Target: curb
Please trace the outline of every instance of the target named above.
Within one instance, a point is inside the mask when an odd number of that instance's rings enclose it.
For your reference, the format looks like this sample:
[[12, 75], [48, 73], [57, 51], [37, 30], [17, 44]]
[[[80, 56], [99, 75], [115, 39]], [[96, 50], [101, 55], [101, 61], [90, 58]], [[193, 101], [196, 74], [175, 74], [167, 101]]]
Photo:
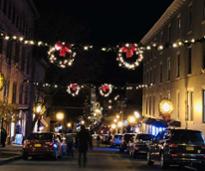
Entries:
[[6, 159], [0, 160], [0, 165], [3, 165], [13, 161], [21, 159], [23, 157], [21, 155], [17, 155], [13, 157], [11, 157]]

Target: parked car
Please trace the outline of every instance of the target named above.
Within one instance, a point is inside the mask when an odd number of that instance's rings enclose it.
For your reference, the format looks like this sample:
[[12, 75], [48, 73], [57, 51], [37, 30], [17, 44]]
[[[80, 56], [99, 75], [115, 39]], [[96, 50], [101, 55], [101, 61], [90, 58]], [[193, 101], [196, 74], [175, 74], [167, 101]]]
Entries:
[[123, 133], [122, 139], [122, 143], [120, 145], [120, 152], [124, 152], [129, 150], [127, 148], [129, 143], [129, 142], [133, 142], [133, 140], [136, 134], [134, 133], [125, 133], [124, 135]]
[[168, 129], [158, 134], [154, 141], [150, 144], [148, 153], [147, 154], [147, 161], [148, 165], [152, 165], [153, 164], [155, 160], [159, 160], [161, 168], [166, 168], [170, 166], [170, 165], [191, 166], [195, 166], [196, 164], [197, 168], [199, 168], [204, 167], [205, 161], [205, 145], [204, 140], [200, 131], [184, 129]]
[[120, 146], [122, 142], [122, 134], [115, 134], [112, 140], [112, 142], [111, 146], [114, 147], [120, 147]]
[[23, 151], [22, 153], [23, 159], [28, 159], [29, 156], [34, 157], [51, 157], [55, 159], [61, 157], [64, 150], [63, 149], [64, 144], [63, 139], [61, 134], [58, 134], [49, 132], [47, 133], [34, 133], [30, 134], [26, 140], [24, 142], [23, 147]]
[[130, 157], [138, 157], [140, 155], [145, 155], [146, 157], [148, 150], [148, 144], [153, 140], [154, 136], [150, 134], [140, 133], [138, 133], [133, 142], [130, 142], [129, 147], [129, 153]]

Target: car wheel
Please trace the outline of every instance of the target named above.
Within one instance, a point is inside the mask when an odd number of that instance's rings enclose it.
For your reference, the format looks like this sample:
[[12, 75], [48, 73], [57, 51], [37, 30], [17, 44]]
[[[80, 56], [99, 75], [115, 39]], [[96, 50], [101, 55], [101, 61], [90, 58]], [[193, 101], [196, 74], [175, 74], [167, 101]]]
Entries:
[[23, 152], [22, 157], [23, 160], [28, 160], [28, 156], [26, 152]]
[[151, 156], [150, 152], [147, 152], [147, 165], [151, 166], [155, 163], [151, 160]]
[[160, 157], [160, 167], [163, 169], [165, 169], [169, 167], [169, 165], [163, 153], [162, 153]]
[[24, 160], [28, 160], [28, 156], [27, 155], [23, 155], [22, 158]]

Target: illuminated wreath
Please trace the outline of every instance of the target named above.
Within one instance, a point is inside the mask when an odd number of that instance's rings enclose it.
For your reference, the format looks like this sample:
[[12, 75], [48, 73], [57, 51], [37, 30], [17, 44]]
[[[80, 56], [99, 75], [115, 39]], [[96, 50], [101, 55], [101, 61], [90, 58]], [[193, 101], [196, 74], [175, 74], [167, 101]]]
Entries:
[[65, 68], [71, 66], [72, 66], [73, 63], [75, 59], [76, 53], [77, 52], [73, 52], [72, 47], [72, 45], [68, 44], [64, 43], [66, 42], [59, 42], [61, 41], [57, 42], [54, 46], [55, 47], [51, 47], [48, 52], [48, 56], [51, 63], [55, 64], [59, 67], [61, 68]]
[[80, 91], [81, 87], [76, 83], [72, 83], [68, 85], [67, 88], [67, 92], [73, 96], [73, 97], [78, 95]]
[[119, 61], [119, 66], [122, 67], [132, 70], [134, 70], [137, 66], [138, 68], [139, 64], [143, 59], [143, 51], [140, 50], [137, 44], [130, 44], [128, 43], [119, 48], [117, 58], [118, 63]]
[[104, 84], [99, 87], [99, 92], [101, 96], [106, 97], [107, 97], [112, 93], [113, 87], [111, 84]]

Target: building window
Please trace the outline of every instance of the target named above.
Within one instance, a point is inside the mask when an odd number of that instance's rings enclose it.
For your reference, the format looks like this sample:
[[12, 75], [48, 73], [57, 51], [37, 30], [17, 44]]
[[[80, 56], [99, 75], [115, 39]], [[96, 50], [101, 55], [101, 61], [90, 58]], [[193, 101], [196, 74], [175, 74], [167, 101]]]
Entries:
[[156, 65], [153, 69], [153, 74], [152, 72], [153, 76], [153, 80], [152, 83], [155, 84], [156, 80], [156, 76], [155, 78], [156, 74], [155, 71], [156, 73]]
[[3, 3], [3, 12], [6, 16], [7, 10], [8, 0], [4, 0]]
[[203, 116], [202, 120], [203, 118], [203, 123], [205, 123], [205, 91], [204, 89], [202, 93], [204, 94], [202, 94], [203, 100], [202, 98], [203, 106]]
[[170, 81], [171, 73], [171, 61], [169, 57], [167, 60], [167, 80]]
[[177, 95], [177, 119], [180, 119], [180, 92], [178, 92]]
[[159, 75], [160, 79], [159, 78], [160, 82], [161, 83], [162, 83], [163, 77], [163, 72], [162, 63], [160, 63], [159, 71]]
[[148, 99], [147, 98], [145, 99], [146, 103], [146, 114], [148, 114]]
[[26, 48], [24, 47], [22, 48], [21, 61], [21, 70], [24, 71], [25, 69], [25, 64], [26, 52]]
[[170, 24], [168, 27], [168, 43], [172, 42], [171, 41], [171, 39], [172, 33], [171, 35], [172, 28]]
[[180, 61], [181, 55], [179, 54], [177, 54], [176, 65], [176, 77], [180, 77]]
[[205, 19], [205, 0], [203, 0], [203, 19]]
[[3, 52], [3, 39], [0, 39], [0, 54], [4, 53]]
[[155, 116], [155, 96], [153, 96], [153, 116]]
[[11, 1], [9, 1], [8, 6], [8, 18], [11, 19], [12, 17], [12, 6]]
[[28, 88], [29, 88], [28, 85], [25, 85], [25, 89], [23, 90], [25, 90], [24, 99], [24, 104], [26, 104], [27, 106], [28, 102], [28, 94], [29, 96], [28, 91], [29, 91]]
[[12, 103], [15, 104], [16, 102], [16, 96], [17, 90], [17, 86], [16, 82], [13, 83], [12, 96]]
[[188, 13], [188, 28], [191, 29], [192, 25], [192, 6], [189, 6]]
[[152, 108], [152, 100], [150, 95], [149, 100], [149, 114], [151, 117], [152, 114], [152, 110], [151, 112]]
[[203, 50], [202, 59], [202, 69], [205, 69], [205, 44], [203, 42], [202, 46]]
[[15, 51], [14, 62], [17, 63], [19, 62], [20, 50], [20, 44], [17, 42], [16, 41], [15, 47]]
[[7, 102], [9, 95], [9, 93], [10, 81], [8, 81], [6, 80], [5, 82], [3, 96], [5, 101], [6, 100]]
[[23, 89], [24, 87], [22, 82], [19, 88], [19, 104], [23, 104], [23, 91], [24, 93]]
[[177, 20], [177, 24], [178, 30], [180, 30], [182, 25], [180, 24], [182, 24], [181, 21], [181, 17], [178, 17]]
[[192, 91], [188, 91], [187, 94], [187, 119], [186, 117], [187, 121], [193, 121], [194, 117], [193, 116], [193, 92]]
[[187, 74], [191, 74], [192, 72], [192, 48], [190, 48], [188, 49], [188, 53], [187, 66]]
[[13, 42], [12, 41], [8, 41], [7, 44], [7, 48], [6, 55], [7, 63], [10, 64], [11, 64], [12, 54], [12, 50]]
[[27, 65], [26, 69], [27, 67], [26, 72], [28, 75], [29, 75], [31, 67], [30, 69], [30, 56], [28, 56], [27, 60], [27, 64], [25, 65]]

